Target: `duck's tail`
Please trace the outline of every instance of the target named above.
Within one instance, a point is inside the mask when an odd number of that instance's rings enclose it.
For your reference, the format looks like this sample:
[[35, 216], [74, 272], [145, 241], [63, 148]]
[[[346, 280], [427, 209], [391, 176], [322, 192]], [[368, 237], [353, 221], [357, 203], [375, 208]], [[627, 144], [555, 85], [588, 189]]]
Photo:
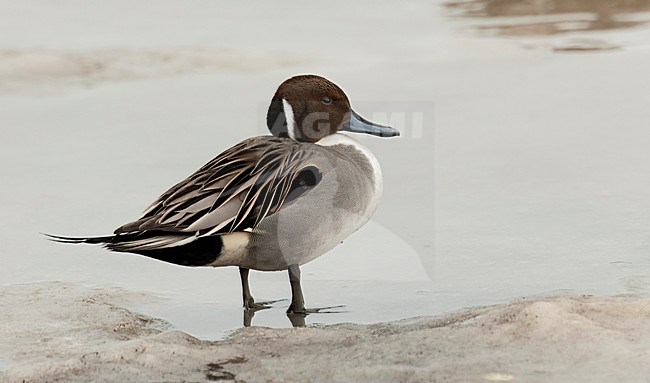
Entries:
[[111, 242], [115, 236], [109, 236], [87, 237], [70, 237], [60, 236], [43, 233], [40, 233], [48, 239], [55, 242], [73, 244], [106, 244]]
[[200, 237], [193, 233], [173, 233], [157, 231], [144, 231], [140, 232], [118, 234], [109, 236], [89, 237], [71, 237], [43, 234], [50, 240], [61, 243], [74, 244], [93, 244], [100, 245], [112, 251], [134, 253], [167, 262], [187, 266], [205, 266], [214, 262], [225, 248], [221, 235]]

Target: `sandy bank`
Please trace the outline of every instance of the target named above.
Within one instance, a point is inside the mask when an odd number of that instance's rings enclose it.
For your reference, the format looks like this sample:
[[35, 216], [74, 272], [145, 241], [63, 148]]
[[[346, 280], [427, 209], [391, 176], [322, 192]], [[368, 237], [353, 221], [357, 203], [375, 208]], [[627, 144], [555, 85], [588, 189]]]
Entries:
[[0, 292], [3, 313], [0, 326], [0, 358], [7, 369], [0, 374], [0, 381], [52, 382], [167, 381], [239, 381], [254, 382], [359, 381], [363, 382], [476, 381], [574, 382], [579, 381], [641, 381], [650, 375], [650, 300], [628, 297], [564, 296], [521, 300], [501, 305], [470, 309], [438, 317], [410, 319], [398, 322], [369, 325], [344, 324], [292, 329], [244, 328], [223, 341], [202, 341], [171, 328], [165, 321], [144, 316], [121, 308], [120, 304], [136, 299], [151, 299], [141, 294], [118, 290], [98, 290], [56, 283], [5, 286]]

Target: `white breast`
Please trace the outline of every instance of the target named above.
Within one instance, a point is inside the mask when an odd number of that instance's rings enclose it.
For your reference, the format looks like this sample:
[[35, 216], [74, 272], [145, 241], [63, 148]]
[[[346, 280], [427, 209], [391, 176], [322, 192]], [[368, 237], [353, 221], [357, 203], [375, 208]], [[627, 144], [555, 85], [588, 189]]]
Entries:
[[337, 133], [332, 135], [327, 136], [316, 143], [318, 145], [325, 147], [339, 145], [345, 145], [349, 146], [363, 154], [364, 157], [368, 160], [372, 167], [373, 171], [372, 175], [375, 187], [375, 197], [378, 201], [381, 196], [383, 189], [383, 176], [379, 162], [369, 149], [353, 138], [341, 133]]

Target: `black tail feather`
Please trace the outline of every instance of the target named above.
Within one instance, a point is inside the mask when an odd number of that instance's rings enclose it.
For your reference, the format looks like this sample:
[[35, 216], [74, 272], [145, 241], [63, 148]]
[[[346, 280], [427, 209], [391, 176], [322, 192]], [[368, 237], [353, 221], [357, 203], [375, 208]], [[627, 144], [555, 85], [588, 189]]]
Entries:
[[55, 242], [73, 244], [103, 244], [110, 243], [115, 236], [88, 237], [67, 237], [41, 233], [43, 235], [48, 239]]

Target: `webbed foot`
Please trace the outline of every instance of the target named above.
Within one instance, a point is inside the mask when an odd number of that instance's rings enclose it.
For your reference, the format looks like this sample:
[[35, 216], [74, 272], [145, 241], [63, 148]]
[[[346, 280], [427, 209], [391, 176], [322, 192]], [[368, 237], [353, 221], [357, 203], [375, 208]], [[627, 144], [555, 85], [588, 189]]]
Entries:
[[301, 314], [306, 315], [318, 313], [341, 313], [345, 311], [332, 311], [330, 310], [341, 308], [346, 306], [344, 305], [340, 305], [332, 306], [317, 308], [306, 308], [303, 306], [298, 306], [300, 305], [294, 306], [292, 303], [287, 310], [287, 314]]
[[344, 307], [344, 305], [336, 305], [338, 306], [333, 306], [318, 308], [311, 308], [307, 309], [302, 306], [302, 311], [294, 311], [295, 309], [290, 306], [287, 311], [287, 315], [293, 327], [305, 327], [305, 320], [308, 314], [323, 313], [341, 313], [346, 311], [333, 310]]
[[245, 301], [244, 305], [244, 309], [247, 310], [251, 310], [256, 311], [268, 309], [272, 307], [272, 305], [278, 302], [285, 301], [286, 299], [273, 300], [269, 301], [255, 302], [253, 298], [251, 297]]

